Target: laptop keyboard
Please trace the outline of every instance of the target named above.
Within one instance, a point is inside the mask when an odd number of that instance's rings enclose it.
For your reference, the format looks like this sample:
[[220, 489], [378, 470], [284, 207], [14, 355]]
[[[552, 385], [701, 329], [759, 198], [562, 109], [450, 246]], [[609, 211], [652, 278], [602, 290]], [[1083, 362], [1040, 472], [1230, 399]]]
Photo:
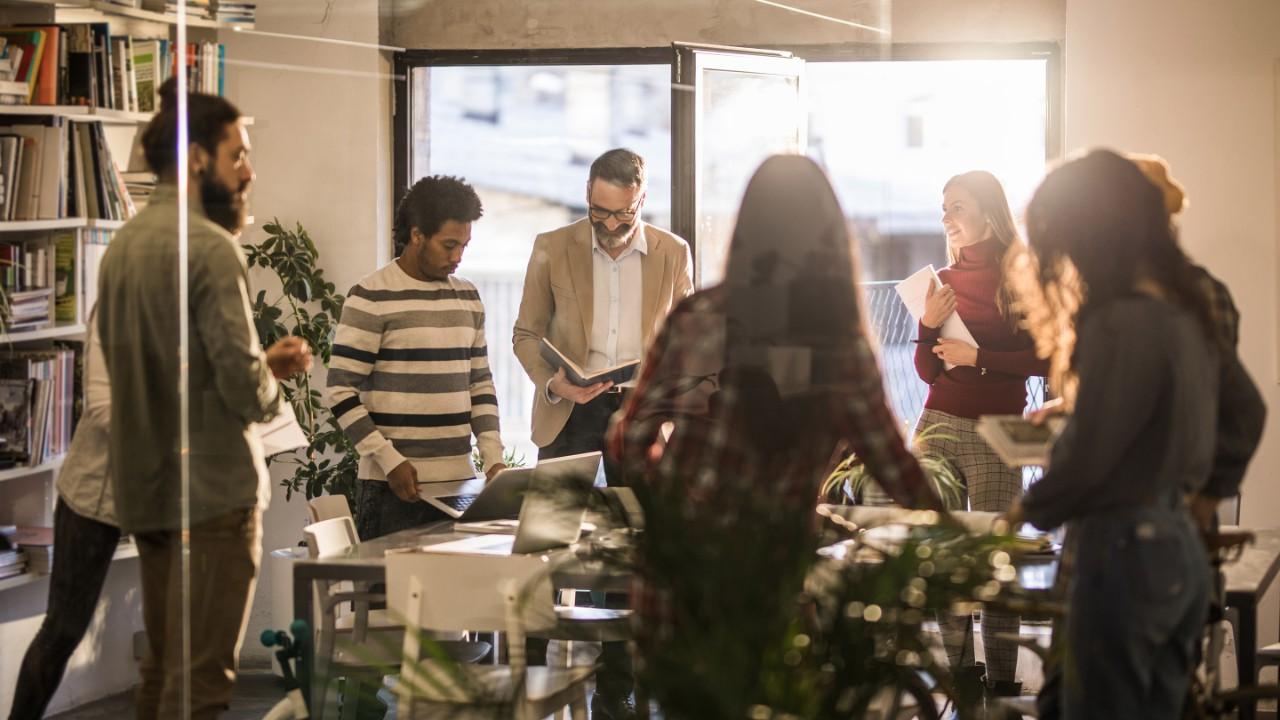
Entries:
[[476, 495], [455, 495], [453, 496], [440, 496], [435, 499], [445, 504], [460, 513], [466, 511], [474, 502], [480, 496]]

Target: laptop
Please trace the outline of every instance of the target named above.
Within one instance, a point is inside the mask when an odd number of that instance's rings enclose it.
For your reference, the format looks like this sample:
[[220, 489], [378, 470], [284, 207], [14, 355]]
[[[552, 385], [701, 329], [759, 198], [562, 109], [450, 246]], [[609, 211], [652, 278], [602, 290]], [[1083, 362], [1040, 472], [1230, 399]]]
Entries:
[[420, 486], [419, 492], [423, 500], [446, 513], [456, 521], [465, 522], [486, 521], [515, 518], [518, 514], [534, 468], [508, 468], [501, 471], [487, 484], [481, 477], [461, 483], [440, 483], [444, 487]]
[[433, 552], [498, 555], [535, 553], [572, 544], [579, 539], [601, 457], [599, 452], [559, 460], [574, 460], [570, 463], [547, 461], [534, 467], [527, 494], [519, 512], [519, 522], [514, 535], [498, 534], [484, 534], [424, 547], [424, 551]]
[[560, 476], [574, 474], [589, 474], [594, 479], [599, 471], [602, 456], [599, 451], [541, 461], [533, 468], [508, 468], [500, 472], [488, 483], [482, 477], [460, 482], [425, 484], [419, 487], [420, 496], [427, 502], [443, 511], [456, 521], [467, 523], [516, 519], [520, 513], [523, 499], [535, 470]]

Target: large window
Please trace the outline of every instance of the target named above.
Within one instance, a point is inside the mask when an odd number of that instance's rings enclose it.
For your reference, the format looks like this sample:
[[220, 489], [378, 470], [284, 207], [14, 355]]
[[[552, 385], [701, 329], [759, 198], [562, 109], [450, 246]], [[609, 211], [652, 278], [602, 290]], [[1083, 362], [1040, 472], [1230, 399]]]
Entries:
[[650, 222], [669, 227], [671, 202], [669, 66], [660, 65], [560, 66], [420, 67], [412, 75], [413, 126], [411, 181], [429, 174], [459, 175], [474, 185], [484, 204], [484, 217], [476, 225], [459, 273], [477, 285], [486, 309], [486, 335], [499, 403], [504, 443], [532, 463], [537, 451], [529, 439], [534, 389], [512, 351], [512, 331], [521, 298], [524, 276], [535, 236], [569, 223], [585, 215], [588, 167], [597, 155], [613, 147], [628, 146], [646, 158], [650, 186], [643, 216]]
[[[461, 175], [477, 187], [486, 209], [459, 273], [477, 283], [486, 306], [490, 350], [499, 396], [505, 442], [532, 459], [536, 451], [528, 439], [533, 389], [511, 351], [511, 332], [521, 295], [523, 276], [535, 235], [578, 219], [585, 211], [586, 176], [590, 161], [606, 148], [628, 146], [645, 156], [650, 168], [646, 220], [669, 228], [682, 197], [673, 198], [671, 65], [429, 64], [412, 68], [406, 180], [437, 173]], [[1017, 216], [1039, 181], [1052, 146], [1047, 130], [1049, 60], [1029, 57], [1011, 59], [903, 61], [827, 61], [803, 63], [807, 121], [799, 139], [806, 152], [827, 169], [858, 240], [865, 300], [879, 345], [886, 386], [896, 414], [903, 423], [915, 422], [927, 391], [912, 365], [914, 326], [892, 289], [895, 282], [926, 264], [947, 264], [940, 218], [941, 188], [950, 176], [972, 169], [987, 169], [1001, 179]], [[713, 254], [715, 240], [730, 230], [748, 168], [708, 189], [709, 177], [699, 177], [701, 197], [729, 208], [715, 217], [719, 235], [698, 224], [694, 252]], [[701, 162], [732, 155], [736, 142], [744, 157], [754, 152], [751, 137], [734, 137], [732, 122], [703, 139]], [[719, 277], [714, 267], [704, 266], [704, 278]], [[750, 108], [734, 107], [732, 115], [741, 118]], [[676, 179], [676, 192], [693, 194]]]
[[[917, 376], [913, 364], [915, 324], [893, 291], [895, 283], [929, 263], [941, 268], [948, 264], [941, 221], [942, 187], [951, 176], [971, 170], [988, 170], [1001, 180], [1017, 217], [1043, 176], [1046, 156], [1047, 61], [1043, 59], [811, 62], [806, 68], [809, 92], [809, 154], [827, 169], [857, 238], [867, 312], [880, 345], [882, 371], [894, 411], [902, 422], [913, 423], [923, 407], [928, 388]], [[1033, 403], [1043, 399], [1043, 382], [1033, 379], [1030, 386]]]

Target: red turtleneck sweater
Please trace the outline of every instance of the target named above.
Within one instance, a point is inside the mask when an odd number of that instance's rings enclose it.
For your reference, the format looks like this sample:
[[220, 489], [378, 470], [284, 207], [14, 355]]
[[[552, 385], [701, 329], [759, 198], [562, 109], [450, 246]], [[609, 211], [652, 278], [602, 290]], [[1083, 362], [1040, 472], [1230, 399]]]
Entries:
[[945, 371], [943, 361], [934, 354], [932, 341], [939, 339], [940, 331], [920, 324], [918, 330], [919, 343], [914, 357], [918, 376], [932, 387], [924, 407], [968, 419], [988, 414], [1021, 414], [1026, 406], [1026, 381], [1029, 376], [1046, 376], [1050, 363], [1036, 356], [1032, 339], [1024, 330], [1015, 331], [999, 312], [996, 299], [1001, 279], [1000, 254], [1002, 248], [997, 240], [990, 240], [960, 249], [958, 262], [938, 272], [941, 280], [956, 290], [957, 312], [979, 345], [976, 368], [964, 366]]

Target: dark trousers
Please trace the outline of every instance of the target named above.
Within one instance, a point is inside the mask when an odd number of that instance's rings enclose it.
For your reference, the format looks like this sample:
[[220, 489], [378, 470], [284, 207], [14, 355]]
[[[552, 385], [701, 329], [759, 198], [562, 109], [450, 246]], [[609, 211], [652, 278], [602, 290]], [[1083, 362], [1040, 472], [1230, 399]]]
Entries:
[[[605, 436], [611, 416], [621, 407], [624, 397], [623, 393], [604, 393], [585, 405], [576, 405], [563, 429], [553, 442], [539, 449], [539, 460], [605, 450]], [[634, 683], [631, 658], [626, 642], [604, 642], [602, 646], [601, 667], [597, 674], [597, 695], [618, 699], [631, 695]], [[594, 603], [612, 609], [629, 608], [630, 599], [627, 593], [592, 593]], [[536, 665], [545, 664], [547, 640], [529, 639], [527, 643], [528, 663]], [[620, 470], [606, 454], [604, 462], [606, 481], [609, 486], [623, 485]]]
[[[562, 457], [591, 452], [605, 452], [605, 437], [611, 417], [622, 405], [624, 393], [603, 393], [587, 404], [575, 406], [565, 426], [551, 443], [539, 449], [538, 460]], [[612, 487], [624, 485], [620, 469], [605, 453], [604, 465], [607, 484]]]
[[42, 717], [63, 676], [67, 662], [82, 639], [92, 619], [99, 595], [120, 537], [120, 531], [115, 527], [78, 515], [59, 498], [55, 510], [53, 563], [46, 615], [23, 660], [18, 678], [10, 720], [37, 720]]
[[433, 505], [420, 499], [409, 502], [403, 501], [392, 492], [388, 482], [375, 480], [360, 480], [357, 489], [355, 516], [357, 533], [361, 541], [366, 541], [402, 530], [418, 527], [439, 521], [451, 519], [446, 513]]

